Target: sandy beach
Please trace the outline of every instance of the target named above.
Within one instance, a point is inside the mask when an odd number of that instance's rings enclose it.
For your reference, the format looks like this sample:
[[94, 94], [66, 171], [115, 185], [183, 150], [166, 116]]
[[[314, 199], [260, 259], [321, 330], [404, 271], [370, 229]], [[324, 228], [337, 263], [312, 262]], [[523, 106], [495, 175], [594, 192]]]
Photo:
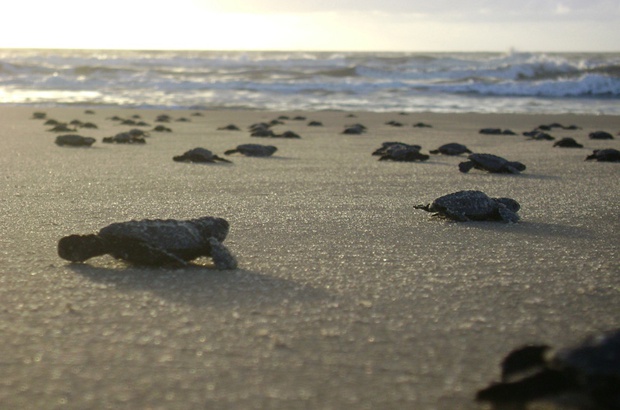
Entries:
[[[11, 409], [489, 409], [473, 400], [477, 390], [499, 378], [499, 362], [510, 349], [530, 341], [561, 345], [576, 342], [589, 333], [620, 327], [620, 164], [583, 161], [595, 149], [620, 148], [620, 117], [584, 115], [416, 114], [344, 112], [201, 111], [202, 116], [193, 116], [194, 111], [94, 108], [94, 114], [85, 114], [85, 108], [0, 107], [1, 172], [0, 259], [0, 408]], [[91, 233], [111, 223], [144, 218], [194, 218], [208, 215], [226, 218], [232, 227], [225, 243], [238, 259], [238, 270], [217, 271], [206, 258], [184, 269], [134, 267], [105, 255], [76, 265], [57, 257], [57, 241], [65, 235]], [[475, 222], [457, 223], [435, 218], [413, 206], [465, 188], [513, 198], [521, 204], [520, 223]], [[472, 151], [492, 153], [528, 166], [521, 175], [491, 174], [477, 170], [460, 174], [457, 166], [465, 157], [433, 156], [422, 164], [379, 161], [371, 153], [387, 140], [421, 145], [423, 153], [449, 142], [465, 143]], [[172, 157], [199, 146], [219, 154], [242, 143], [272, 144], [279, 148], [272, 158], [227, 157], [233, 164], [191, 164], [172, 161]], [[134, 128], [108, 119], [138, 115], [154, 128], [156, 116], [166, 113], [173, 117], [170, 133], [151, 132], [144, 145], [103, 144], [100, 139]], [[60, 147], [53, 143], [57, 135], [31, 115], [38, 110], [59, 121], [81, 120], [96, 123], [99, 129], [81, 129], [76, 133], [98, 139], [91, 148]], [[530, 141], [520, 133], [554, 121], [581, 129], [549, 131], [555, 138], [572, 137], [585, 146], [581, 149], [552, 148], [553, 141]], [[251, 138], [247, 126], [283, 115], [291, 117], [273, 129], [298, 133], [301, 139]], [[363, 123], [369, 131], [361, 135], [341, 135], [346, 124]], [[488, 127], [511, 129], [519, 135], [481, 135], [477, 130]], [[615, 140], [590, 140], [588, 134], [599, 129], [614, 134]], [[232, 123], [241, 131], [216, 130]], [[401, 128], [384, 124], [390, 119], [405, 124]], [[306, 125], [311, 120], [323, 122], [321, 128]], [[431, 124], [432, 128], [414, 128], [417, 122]]]

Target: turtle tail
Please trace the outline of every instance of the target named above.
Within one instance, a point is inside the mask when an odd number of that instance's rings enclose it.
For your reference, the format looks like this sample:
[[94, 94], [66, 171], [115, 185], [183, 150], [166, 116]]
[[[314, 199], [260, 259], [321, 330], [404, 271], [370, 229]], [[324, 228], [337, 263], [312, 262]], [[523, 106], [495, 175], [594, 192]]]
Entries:
[[60, 239], [58, 245], [58, 255], [62, 258], [74, 262], [82, 262], [93, 257], [102, 255], [107, 253], [108, 251], [104, 241], [97, 235], [92, 234], [87, 235], [70, 235]]

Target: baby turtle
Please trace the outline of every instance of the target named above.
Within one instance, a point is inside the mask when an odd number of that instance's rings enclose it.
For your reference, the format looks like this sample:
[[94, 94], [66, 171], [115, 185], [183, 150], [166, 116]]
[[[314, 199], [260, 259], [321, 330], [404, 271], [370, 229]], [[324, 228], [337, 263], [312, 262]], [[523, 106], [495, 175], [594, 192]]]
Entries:
[[57, 136], [55, 142], [57, 145], [62, 146], [86, 147], [90, 147], [94, 143], [96, 142], [96, 139], [91, 137], [84, 137], [79, 135], [71, 134]]
[[420, 128], [432, 128], [432, 125], [426, 123], [420, 122], [413, 124], [413, 127]]
[[620, 162], [620, 151], [613, 149], [604, 149], [600, 150], [594, 150], [592, 154], [586, 157], [586, 160], [596, 160], [600, 162]]
[[511, 222], [516, 223], [520, 219], [517, 213], [520, 208], [519, 203], [513, 199], [509, 198], [491, 198], [481, 191], [469, 190], [465, 190], [442, 196], [436, 199], [431, 203], [427, 205], [417, 205], [413, 208], [435, 213], [435, 215], [440, 216], [461, 222], [473, 220], [479, 221], [484, 220]]
[[179, 162], [189, 162], [210, 163], [214, 163], [217, 161], [231, 163], [231, 161], [220, 157], [214, 154], [210, 150], [203, 148], [198, 147], [185, 152], [183, 155], [173, 157], [173, 160]]
[[375, 150], [371, 155], [381, 156], [385, 155], [392, 146], [398, 145], [410, 148], [418, 151], [422, 150], [420, 145], [412, 145], [400, 142], [396, 142], [390, 141], [392, 142], [383, 142], [381, 147]]
[[112, 137], [104, 137], [101, 142], [107, 143], [130, 144], [142, 144], [146, 143], [145, 139], [141, 136], [134, 134], [130, 132], [122, 132], [124, 133], [119, 133]]
[[395, 143], [397, 144], [390, 145], [386, 148], [384, 153], [380, 155], [379, 161], [392, 160], [390, 161], [404, 162], [425, 161], [429, 159], [429, 155], [424, 154], [420, 153], [420, 146], [416, 145], [411, 145], [400, 143]]
[[277, 151], [277, 147], [269, 145], [253, 144], [242, 144], [233, 149], [225, 151], [224, 155], [229, 155], [237, 153], [240, 153], [246, 156], [257, 157], [266, 157], [270, 156]]
[[534, 131], [524, 132], [522, 134], [530, 139], [542, 141], [543, 140], [550, 141], [555, 140], [555, 137], [554, 137], [547, 133], [539, 130], [532, 130]]
[[454, 156], [466, 153], [473, 153], [465, 145], [457, 143], [449, 143], [441, 146], [438, 149], [429, 151], [432, 154], [441, 154], [445, 155]]
[[525, 165], [519, 162], [509, 161], [501, 157], [491, 154], [472, 154], [468, 156], [469, 161], [459, 163], [459, 170], [465, 174], [473, 168], [484, 170], [493, 173], [510, 173], [517, 174], [526, 169]]
[[509, 129], [501, 130], [503, 129], [497, 128], [484, 128], [479, 130], [480, 135], [481, 134], [492, 135], [517, 135], [516, 133]]
[[156, 125], [152, 130], [152, 131], [159, 132], [172, 132], [172, 129], [164, 126], [162, 125]]
[[367, 128], [363, 125], [358, 123], [358, 124], [349, 125], [343, 130], [342, 134], [353, 135], [360, 135], [366, 132], [367, 132]]
[[555, 350], [546, 345], [530, 345], [519, 348], [508, 354], [502, 363], [502, 382], [492, 384], [488, 387], [477, 392], [476, 400], [496, 403], [524, 405], [535, 400], [547, 398], [556, 398], [565, 393], [570, 393], [573, 398], [578, 399], [589, 408], [604, 409], [620, 409], [620, 329], [611, 331], [589, 337], [576, 346]]
[[577, 142], [576, 140], [570, 137], [565, 137], [561, 139], [554, 143], [553, 147], [574, 148], [583, 148], [583, 145], [578, 143]]
[[614, 137], [610, 133], [603, 131], [596, 131], [589, 134], [589, 136], [590, 139], [598, 139], [603, 140], [610, 139], [614, 139]]
[[185, 266], [192, 260], [202, 256], [211, 257], [217, 269], [235, 269], [237, 265], [235, 258], [222, 243], [229, 232], [229, 223], [221, 218], [207, 216], [202, 218], [186, 220], [145, 220], [114, 223], [103, 228], [96, 234], [64, 236], [58, 243], [58, 253], [61, 258], [74, 262], [82, 262], [93, 257], [108, 254], [116, 258], [138, 265], [163, 266]]
[[307, 126], [318, 127], [323, 126], [323, 123], [319, 121], [311, 121], [309, 122], [308, 122]]
[[229, 125], [217, 128], [217, 130], [238, 131], [241, 129], [239, 127], [234, 124], [229, 124]]

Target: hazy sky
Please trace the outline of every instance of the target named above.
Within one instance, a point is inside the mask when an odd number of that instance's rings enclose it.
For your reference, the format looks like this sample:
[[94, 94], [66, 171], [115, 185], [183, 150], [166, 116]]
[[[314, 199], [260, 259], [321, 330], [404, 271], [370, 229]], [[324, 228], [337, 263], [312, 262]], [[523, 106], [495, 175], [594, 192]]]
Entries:
[[61, 48], [180, 49], [307, 50], [398, 51], [505, 51], [512, 48], [522, 51], [620, 51], [620, 0], [304, 0], [111, 0], [99, 1], [77, 0], [16, 0], [2, 6], [3, 21], [0, 25], [0, 47]]

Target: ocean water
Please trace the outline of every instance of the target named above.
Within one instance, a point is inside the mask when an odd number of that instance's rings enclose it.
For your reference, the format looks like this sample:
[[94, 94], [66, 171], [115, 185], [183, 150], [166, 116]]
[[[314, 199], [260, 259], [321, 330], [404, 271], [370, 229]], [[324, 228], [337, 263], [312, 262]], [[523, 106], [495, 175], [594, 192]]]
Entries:
[[620, 114], [620, 53], [392, 53], [313, 52], [117, 51], [68, 50], [0, 50], [0, 104], [47, 106], [77, 105], [82, 106], [112, 106], [147, 108], [318, 110], [436, 112]]

